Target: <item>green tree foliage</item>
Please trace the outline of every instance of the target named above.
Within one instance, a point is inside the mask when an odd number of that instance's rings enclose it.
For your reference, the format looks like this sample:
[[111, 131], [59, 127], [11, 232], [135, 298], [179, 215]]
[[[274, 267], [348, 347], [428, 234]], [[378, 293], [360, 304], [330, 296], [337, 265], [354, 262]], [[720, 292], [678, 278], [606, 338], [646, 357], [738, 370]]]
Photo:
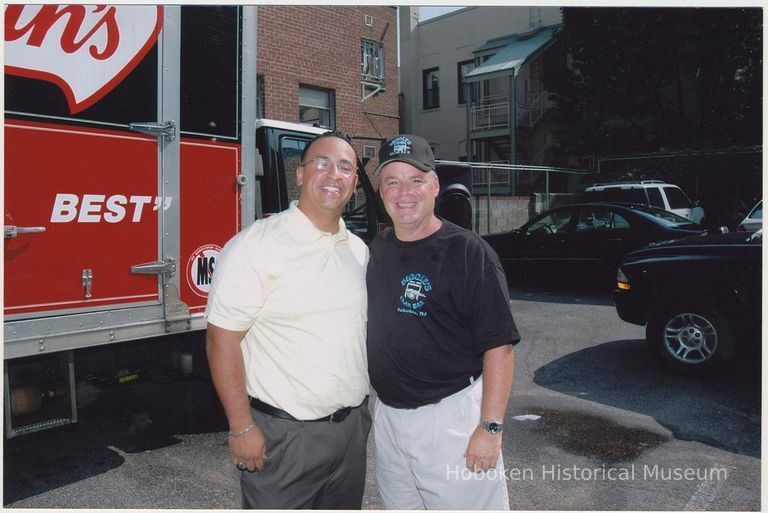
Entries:
[[584, 165], [591, 156], [620, 155], [687, 150], [715, 149], [762, 144], [762, 8], [563, 8], [563, 27], [558, 38], [566, 60], [566, 72], [550, 81], [558, 99], [557, 121], [560, 128], [556, 135], [562, 153], [581, 157]]

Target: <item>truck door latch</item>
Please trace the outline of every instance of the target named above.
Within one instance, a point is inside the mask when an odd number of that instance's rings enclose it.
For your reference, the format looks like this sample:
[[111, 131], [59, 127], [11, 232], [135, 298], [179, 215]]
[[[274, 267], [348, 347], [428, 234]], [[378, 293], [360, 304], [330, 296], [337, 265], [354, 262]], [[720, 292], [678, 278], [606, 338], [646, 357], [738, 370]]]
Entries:
[[46, 227], [19, 227], [11, 225], [4, 225], [4, 238], [7, 239], [14, 238], [21, 234], [42, 233], [46, 231]]
[[131, 266], [131, 272], [134, 274], [166, 274], [170, 276], [174, 275], [176, 271], [176, 267], [175, 260], [169, 256], [165, 261], [157, 261], [144, 263]]
[[92, 296], [93, 272], [92, 269], [83, 269], [81, 273], [81, 280], [84, 291], [84, 295], [85, 299], [90, 299]]
[[158, 137], [162, 136], [168, 141], [173, 141], [176, 137], [176, 125], [174, 121], [168, 121], [163, 123], [153, 122], [137, 122], [129, 124], [129, 130], [136, 132], [151, 135]]

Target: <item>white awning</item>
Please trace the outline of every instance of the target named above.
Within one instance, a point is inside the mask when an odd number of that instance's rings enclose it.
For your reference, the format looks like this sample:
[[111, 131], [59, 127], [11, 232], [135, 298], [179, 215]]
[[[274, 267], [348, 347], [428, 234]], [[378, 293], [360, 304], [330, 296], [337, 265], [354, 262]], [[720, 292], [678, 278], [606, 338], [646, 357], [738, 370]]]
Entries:
[[465, 76], [465, 81], [469, 83], [505, 76], [516, 75], [522, 66], [526, 64], [533, 56], [548, 46], [553, 40], [554, 35], [559, 26], [544, 28], [533, 36], [522, 39], [516, 39], [504, 46], [491, 58]]

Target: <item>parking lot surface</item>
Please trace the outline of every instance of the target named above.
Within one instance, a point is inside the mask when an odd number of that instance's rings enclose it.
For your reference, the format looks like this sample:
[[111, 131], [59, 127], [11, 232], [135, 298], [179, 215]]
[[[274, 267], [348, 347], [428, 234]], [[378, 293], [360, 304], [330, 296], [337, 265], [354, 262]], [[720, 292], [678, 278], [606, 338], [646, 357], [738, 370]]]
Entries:
[[[643, 328], [620, 321], [607, 294], [579, 288], [563, 291], [515, 287], [510, 302], [524, 341], [517, 347], [515, 378], [507, 416], [503, 449], [512, 510], [729, 510], [756, 511], [760, 509], [760, 362], [742, 366], [715, 380], [698, 380], [675, 376], [656, 368], [644, 349]], [[50, 508], [235, 509], [240, 508], [238, 472], [229, 462], [226, 444], [226, 425], [204, 368], [198, 361], [194, 375], [182, 380], [146, 380], [110, 390], [92, 391], [89, 403], [80, 409], [80, 423], [72, 428], [51, 430], [4, 442], [3, 505], [9, 508]], [[379, 509], [373, 478], [371, 451], [363, 509]]]

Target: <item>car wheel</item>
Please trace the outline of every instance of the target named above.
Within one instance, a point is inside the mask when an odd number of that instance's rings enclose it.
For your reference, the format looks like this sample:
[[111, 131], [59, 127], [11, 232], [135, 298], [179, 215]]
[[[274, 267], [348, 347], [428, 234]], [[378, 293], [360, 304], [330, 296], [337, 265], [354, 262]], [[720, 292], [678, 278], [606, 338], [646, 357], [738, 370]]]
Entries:
[[655, 316], [648, 324], [646, 330], [646, 340], [653, 355], [666, 366], [672, 370], [683, 375], [702, 376], [714, 374], [723, 370], [732, 359], [735, 351], [735, 340], [732, 330], [725, 319], [713, 309], [689, 304], [687, 307], [668, 308], [664, 314]]

